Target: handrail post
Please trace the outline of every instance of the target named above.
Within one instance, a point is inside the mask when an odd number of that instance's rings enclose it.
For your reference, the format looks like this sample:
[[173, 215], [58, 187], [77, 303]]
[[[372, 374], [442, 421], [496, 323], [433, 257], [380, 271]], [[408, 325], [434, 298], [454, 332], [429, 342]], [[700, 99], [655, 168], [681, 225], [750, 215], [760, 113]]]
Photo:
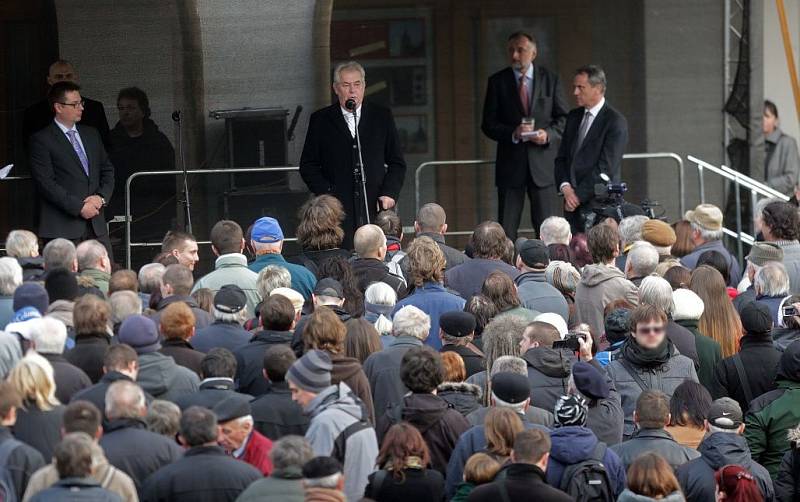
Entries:
[[734, 180], [735, 197], [736, 205], [736, 211], [737, 239], [737, 249], [738, 259], [741, 264], [743, 255], [743, 249], [741, 237], [742, 235], [741, 201], [740, 188], [740, 181], [737, 174], [737, 176]]

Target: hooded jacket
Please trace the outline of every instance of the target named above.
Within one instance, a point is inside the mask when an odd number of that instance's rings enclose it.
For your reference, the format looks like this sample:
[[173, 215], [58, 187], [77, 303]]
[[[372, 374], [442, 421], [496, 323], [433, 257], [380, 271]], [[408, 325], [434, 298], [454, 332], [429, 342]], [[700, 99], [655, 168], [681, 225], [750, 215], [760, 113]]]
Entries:
[[568, 394], [568, 383], [571, 372], [571, 366], [576, 360], [575, 356], [567, 350], [560, 350], [539, 346], [528, 350], [522, 357], [527, 363], [528, 378], [530, 383], [530, 405], [549, 410], [553, 409], [560, 396]]
[[771, 476], [775, 476], [784, 453], [789, 450], [790, 446], [786, 431], [797, 426], [800, 421], [800, 343], [792, 343], [782, 355], [776, 379], [776, 389], [754, 399], [750, 404], [750, 409], [746, 417], [745, 437], [749, 446], [753, 459], [760, 463], [769, 471]]
[[155, 398], [173, 401], [180, 396], [198, 391], [199, 385], [199, 378], [196, 373], [175, 363], [172, 358], [158, 352], [151, 352], [138, 355], [139, 371], [137, 378], [137, 382], [144, 390]]
[[[250, 317], [254, 316], [256, 306], [261, 301], [256, 282], [259, 275], [247, 267], [247, 259], [242, 253], [229, 253], [218, 256], [215, 261], [215, 270], [207, 274], [195, 282], [192, 292], [202, 288], [209, 288], [214, 294], [225, 285], [234, 284], [240, 287], [245, 294], [247, 303], [247, 310]], [[201, 327], [205, 327], [211, 323], [207, 322]]]
[[764, 496], [765, 502], [774, 501], [773, 483], [766, 469], [752, 459], [744, 437], [734, 433], [716, 432], [707, 436], [700, 444], [698, 450], [701, 456], [684, 464], [676, 469], [676, 476], [686, 497], [687, 502], [706, 502], [715, 499], [715, 489], [714, 472], [725, 465], [734, 464], [744, 467], [754, 476]]
[[683, 494], [679, 491], [674, 492], [665, 497], [657, 499], [637, 494], [626, 488], [617, 499], [617, 502], [686, 502]]
[[478, 409], [480, 406], [482, 392], [480, 387], [476, 385], [464, 382], [444, 382], [437, 387], [437, 395], [446, 401], [448, 404], [465, 417], [470, 413]]
[[731, 356], [718, 362], [714, 370], [713, 386], [709, 389], [714, 399], [722, 397], [730, 397], [738, 402], [743, 413], [746, 414], [749, 408], [749, 401], [745, 396], [743, 386], [736, 369], [734, 358], [740, 357], [752, 395], [751, 400], [775, 389], [775, 381], [781, 357], [781, 353], [774, 346], [771, 336], [767, 333], [763, 335], [747, 334], [741, 338], [738, 355]]
[[[590, 458], [598, 442], [594, 433], [586, 427], [572, 426], [554, 428], [551, 432], [551, 443], [550, 458], [547, 468], [547, 482], [552, 486], [559, 487], [565, 469], [569, 466], [583, 461]], [[625, 467], [619, 457], [609, 448], [605, 452], [602, 462], [606, 469], [613, 493], [616, 497], [625, 489], [626, 481]]]
[[681, 445], [673, 438], [671, 434], [663, 429], [637, 429], [628, 441], [616, 445], [611, 448], [620, 458], [627, 469], [638, 456], [651, 451], [660, 454], [670, 465], [673, 469], [701, 455], [697, 450]]
[[408, 422], [419, 430], [429, 449], [431, 467], [443, 474], [446, 472], [448, 461], [457, 442], [462, 433], [469, 429], [470, 425], [466, 418], [442, 398], [434, 394], [421, 394], [413, 393], [404, 397], [399, 410], [394, 406], [389, 407], [384, 415], [378, 419], [376, 430], [381, 443], [391, 426], [402, 421]]
[[579, 322], [587, 323], [594, 333], [604, 333], [604, 307], [616, 299], [625, 299], [636, 305], [638, 304], [638, 290], [634, 284], [627, 280], [622, 272], [612, 265], [592, 264], [584, 267], [575, 295], [576, 314]]
[[776, 477], [774, 481], [774, 487], [776, 494], [776, 499], [780, 502], [792, 502], [800, 498], [800, 425], [796, 428], [791, 429], [786, 433], [791, 446], [790, 450], [785, 453], [783, 457]]
[[[366, 422], [367, 418], [362, 404], [348, 386], [344, 383], [330, 386], [320, 393], [305, 406], [304, 413], [310, 416], [311, 420], [305, 436], [317, 456], [329, 456], [333, 453], [335, 442], [344, 429], [357, 422]], [[368, 475], [375, 470], [375, 465], [378, 453], [378, 444], [374, 428], [366, 427], [350, 435], [345, 443], [345, 456], [342, 471], [347, 473], [344, 490], [348, 500], [353, 502], [362, 498], [368, 481]]]
[[412, 348], [422, 346], [422, 341], [416, 338], [408, 336], [395, 337], [393, 344], [380, 351], [373, 353], [364, 361], [363, 368], [369, 382], [373, 397], [375, 410], [378, 418], [384, 413], [389, 405], [396, 405], [400, 403], [404, 395], [409, 392], [400, 378], [401, 361], [406, 352]]
[[370, 423], [375, 425], [375, 414], [370, 386], [366, 376], [361, 365], [357, 359], [339, 354], [333, 354], [328, 351], [333, 367], [331, 373], [331, 383], [335, 385], [341, 382], [346, 383], [349, 387], [363, 403], [366, 409]]
[[305, 496], [302, 483], [303, 478], [301, 469], [293, 466], [290, 466], [285, 469], [273, 471], [270, 477], [258, 480], [250, 485], [236, 500], [238, 502], [262, 502], [266, 500], [271, 500], [285, 502], [305, 502]]
[[[524, 500], [537, 501], [560, 502], [572, 501], [574, 498], [547, 483], [545, 473], [538, 466], [524, 463], [513, 463], [504, 467], [505, 478], [501, 481], [492, 482], [475, 487], [467, 499], [472, 502], [494, 502], [506, 500], [520, 501]], [[501, 490], [505, 490], [506, 498], [504, 498]]]
[[519, 297], [523, 307], [533, 311], [542, 312], [552, 312], [561, 316], [565, 321], [569, 321], [569, 307], [565, 298], [555, 287], [546, 282], [545, 273], [542, 269], [542, 271], [531, 271], [520, 274], [514, 281], [517, 287]]

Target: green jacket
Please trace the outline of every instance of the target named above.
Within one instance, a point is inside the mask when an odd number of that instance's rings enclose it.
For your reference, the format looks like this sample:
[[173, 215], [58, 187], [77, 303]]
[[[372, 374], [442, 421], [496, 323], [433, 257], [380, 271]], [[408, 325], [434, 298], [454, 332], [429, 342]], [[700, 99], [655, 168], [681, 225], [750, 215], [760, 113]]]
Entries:
[[215, 270], [205, 275], [195, 283], [192, 293], [201, 288], [208, 288], [215, 294], [222, 286], [230, 284], [238, 285], [243, 291], [247, 299], [247, 310], [250, 317], [254, 317], [255, 309], [261, 300], [256, 284], [258, 275], [247, 267], [247, 258], [241, 253], [230, 253], [218, 257], [215, 262]]
[[695, 338], [695, 343], [699, 361], [699, 368], [697, 369], [698, 381], [707, 389], [711, 389], [713, 384], [714, 370], [718, 362], [722, 360], [721, 348], [718, 342], [707, 336], [700, 333], [698, 327], [699, 320], [691, 319], [683, 319], [681, 320], [675, 320], [676, 323], [692, 332]]
[[96, 286], [104, 295], [108, 295], [110, 276], [110, 274], [98, 269], [93, 269], [89, 268], [82, 271], [80, 275], [90, 278]]
[[297, 472], [285, 473], [278, 473], [281, 475], [289, 475], [294, 477], [277, 477], [273, 475], [269, 477], [261, 479], [253, 483], [244, 491], [239, 496], [235, 502], [261, 502], [265, 501], [286, 502], [304, 502], [305, 496], [302, 484], [302, 476], [297, 468]]
[[450, 502], [466, 502], [470, 493], [477, 487], [473, 484], [468, 482], [462, 482], [458, 487], [456, 492]]
[[776, 382], [777, 389], [769, 392], [753, 400], [750, 405], [750, 410], [745, 420], [746, 426], [744, 434], [751, 452], [753, 460], [763, 465], [769, 472], [771, 477], [775, 478], [777, 474], [784, 453], [790, 449], [790, 443], [786, 431], [795, 428], [800, 421], [800, 382], [787, 380], [779, 377]]

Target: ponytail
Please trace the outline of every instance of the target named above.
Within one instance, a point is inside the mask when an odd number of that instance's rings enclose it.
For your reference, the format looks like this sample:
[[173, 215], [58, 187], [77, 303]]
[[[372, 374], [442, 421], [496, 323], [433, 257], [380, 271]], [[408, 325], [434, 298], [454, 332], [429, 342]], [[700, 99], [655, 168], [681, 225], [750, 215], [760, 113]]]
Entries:
[[764, 502], [762, 493], [753, 476], [749, 471], [738, 465], [726, 465], [715, 472], [715, 480], [719, 491], [725, 493], [726, 497], [726, 501], [735, 502]]

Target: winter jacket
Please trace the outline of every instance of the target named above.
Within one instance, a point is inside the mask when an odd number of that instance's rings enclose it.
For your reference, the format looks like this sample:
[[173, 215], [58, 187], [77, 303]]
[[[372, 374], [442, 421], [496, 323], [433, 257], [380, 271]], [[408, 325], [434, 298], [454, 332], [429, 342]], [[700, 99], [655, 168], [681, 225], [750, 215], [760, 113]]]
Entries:
[[248, 343], [252, 337], [251, 333], [242, 328], [242, 326], [235, 322], [228, 322], [217, 320], [208, 326], [197, 330], [195, 335], [192, 337], [191, 342], [194, 349], [207, 354], [211, 349], [219, 347], [224, 348], [233, 352]]
[[377, 416], [381, 416], [386, 410], [389, 405], [398, 405], [408, 390], [400, 378], [400, 370], [402, 358], [410, 348], [422, 346], [422, 342], [417, 338], [406, 336], [396, 337], [392, 345], [367, 357], [363, 365], [363, 369], [369, 382], [372, 393], [374, 408]]
[[680, 491], [676, 491], [665, 497], [657, 499], [637, 494], [626, 488], [617, 499], [617, 502], [685, 502], [686, 499]]
[[302, 249], [299, 255], [295, 256], [289, 256], [288, 261], [303, 266], [316, 276], [320, 265], [325, 261], [331, 258], [341, 257], [347, 260], [353, 255], [349, 250], [340, 248], [332, 248], [330, 249], [316, 250], [306, 249]]
[[272, 441], [261, 434], [256, 430], [252, 430], [246, 441], [244, 448], [244, 452], [238, 457], [234, 457], [245, 462], [259, 470], [263, 476], [269, 476], [273, 469], [272, 461], [269, 455], [273, 445]]
[[695, 336], [691, 331], [678, 324], [674, 320], [669, 319], [665, 328], [667, 338], [672, 342], [680, 354], [692, 359], [696, 370], [699, 366], [699, 358], [696, 346]]
[[305, 496], [302, 481], [303, 478], [301, 469], [295, 467], [291, 467], [284, 470], [274, 470], [270, 477], [261, 479], [254, 482], [243, 492], [239, 496], [235, 502], [263, 502], [267, 501], [282, 502], [305, 502]]
[[775, 347], [782, 352], [794, 341], [800, 339], [800, 329], [785, 327], [774, 327], [771, 334]]
[[190, 307], [195, 318], [195, 329], [199, 330], [206, 327], [211, 324], [212, 320], [211, 315], [205, 310], [201, 309], [195, 300], [191, 296], [185, 295], [172, 295], [159, 301], [155, 312], [150, 317], [159, 329], [160, 333], [160, 318], [164, 309], [171, 304], [177, 302], [184, 302]]
[[636, 458], [642, 454], [649, 452], [654, 452], [661, 455], [673, 469], [701, 455], [698, 451], [681, 445], [665, 429], [637, 429], [629, 440], [611, 447], [613, 451], [617, 454], [627, 470]]
[[682, 265], [688, 269], [693, 270], [697, 267], [697, 263], [701, 255], [706, 252], [711, 250], [720, 252], [724, 257], [728, 264], [729, 276], [728, 286], [736, 287], [741, 279], [741, 269], [737, 257], [732, 254], [724, 245], [721, 240], [717, 240], [704, 243], [695, 247], [694, 250], [680, 259]]
[[112, 276], [108, 273], [99, 269], [90, 268], [80, 271], [80, 276], [90, 279], [97, 288], [106, 296], [108, 295], [110, 277]]
[[[607, 377], [607, 382], [609, 386], [609, 397], [595, 400], [585, 396], [588, 404], [586, 427], [594, 432], [599, 441], [604, 442], [608, 447], [621, 443], [623, 438], [624, 422], [624, 413], [622, 407], [620, 394], [616, 389], [614, 383], [604, 370], [602, 373]], [[589, 362], [594, 365], [595, 363]]]
[[755, 478], [764, 496], [765, 502], [774, 500], [773, 484], [768, 472], [762, 465], [753, 460], [744, 437], [734, 433], [716, 432], [710, 434], [703, 440], [698, 449], [701, 456], [682, 465], [676, 471], [676, 475], [686, 498], [687, 502], [705, 502], [715, 500], [715, 489], [714, 472], [726, 465], [735, 464], [746, 468]]
[[0, 379], [5, 379], [16, 364], [22, 357], [22, 348], [17, 335], [1, 331], [0, 332]]
[[[691, 359], [676, 353], [664, 364], [651, 369], [631, 365], [648, 389], [663, 391], [669, 400], [675, 389], [687, 379], [697, 382], [697, 376], [694, 365]], [[636, 401], [643, 390], [625, 368], [622, 362], [624, 354], [619, 359], [612, 361], [605, 369], [614, 382], [615, 389], [620, 393], [625, 419], [623, 437], [628, 438], [634, 431], [633, 417]], [[626, 343], [635, 343], [635, 341], [629, 341]]]
[[382, 441], [391, 426], [402, 421], [408, 422], [419, 430], [429, 449], [431, 467], [444, 474], [446, 470], [448, 461], [460, 435], [470, 428], [469, 421], [443, 399], [434, 394], [419, 394], [413, 393], [404, 397], [399, 410], [394, 406], [390, 406], [378, 420], [376, 430], [379, 442]]
[[158, 352], [152, 352], [138, 355], [139, 368], [137, 382], [144, 390], [155, 398], [172, 401], [183, 395], [197, 391], [199, 386], [199, 378], [196, 373], [178, 364], [170, 357]]
[[[45, 466], [44, 459], [39, 451], [32, 447], [22, 441], [16, 440], [20, 443], [10, 452], [7, 462], [5, 466], [9, 473], [17, 497], [20, 501], [31, 479], [35, 472]], [[9, 440], [15, 440], [12, 435], [10, 429], [4, 426], [0, 425], [0, 445]]]
[[363, 294], [369, 285], [376, 282], [382, 282], [388, 285], [396, 292], [398, 300], [406, 295], [406, 284], [404, 278], [393, 274], [389, 270], [386, 264], [380, 260], [375, 258], [357, 258], [351, 261], [352, 271], [358, 287]]
[[443, 399], [458, 412], [465, 416], [478, 409], [480, 406], [482, 392], [480, 388], [476, 385], [463, 382], [444, 382], [437, 387], [437, 395]]
[[162, 343], [162, 347], [158, 352], [167, 356], [172, 357], [175, 363], [192, 371], [199, 377], [201, 373], [201, 363], [206, 354], [194, 349], [193, 345], [189, 342], [179, 338], [173, 338], [171, 339], [165, 339]]
[[[449, 270], [465, 262], [470, 261], [470, 258], [460, 251], [447, 245], [445, 242], [445, 238], [442, 234], [431, 232], [422, 232], [416, 235], [416, 237], [420, 237], [424, 236], [430, 238], [436, 242], [445, 257], [446, 263], [445, 270]], [[408, 271], [410, 267], [408, 258], [405, 258], [399, 262], [407, 278], [409, 275]]]
[[[291, 338], [291, 347], [299, 359], [305, 352], [305, 349], [303, 339], [303, 332], [310, 316], [311, 315], [304, 314], [297, 323]], [[329, 308], [336, 314], [343, 323], [345, 323], [352, 318], [351, 314], [343, 308], [336, 305], [325, 305]]]
[[161, 468], [147, 479], [141, 491], [141, 502], [233, 502], [252, 483], [262, 478], [261, 474], [257, 469], [246, 463], [227, 456], [221, 447], [215, 446], [196, 446], [187, 450], [183, 457]]
[[496, 502], [505, 500], [502, 495], [501, 482], [505, 489], [509, 500], [515, 502], [529, 501], [567, 502], [575, 499], [551, 485], [553, 484], [546, 481], [545, 473], [536, 465], [520, 463], [513, 463], [504, 468], [506, 476], [502, 481], [497, 481], [481, 485], [472, 490], [467, 500], [471, 502]]
[[75, 346], [64, 354], [65, 359], [70, 363], [84, 371], [90, 379], [92, 383], [97, 383], [103, 375], [103, 361], [106, 352], [111, 344], [111, 337], [106, 333], [82, 333], [75, 336]]
[[440, 353], [449, 352], [449, 351], [457, 353], [462, 359], [464, 363], [467, 377], [479, 372], [485, 370], [485, 358], [482, 352], [478, 351], [477, 347], [471, 344], [469, 346], [446, 344], [441, 347]]
[[70, 363], [60, 354], [40, 354], [50, 362], [53, 368], [54, 378], [56, 386], [56, 398], [63, 403], [68, 403], [73, 395], [79, 391], [91, 386], [92, 382], [84, 371]]
[[370, 385], [360, 363], [357, 359], [339, 354], [327, 353], [330, 357], [333, 367], [331, 373], [331, 382], [334, 386], [340, 382], [345, 382], [348, 386], [362, 402], [366, 409], [370, 423], [374, 425], [376, 419]]
[[784, 258], [782, 262], [787, 271], [790, 283], [790, 291], [795, 292], [800, 291], [800, 242], [797, 240], [778, 240], [772, 242], [779, 246], [783, 251]]
[[202, 288], [209, 288], [214, 294], [225, 285], [234, 284], [240, 287], [245, 294], [247, 301], [247, 312], [250, 317], [254, 317], [256, 305], [262, 301], [256, 283], [258, 277], [257, 273], [248, 268], [247, 259], [242, 253], [229, 253], [217, 257], [215, 261], [215, 270], [207, 274], [195, 282], [192, 292]]
[[638, 289], [631, 282], [627, 280], [622, 272], [612, 265], [592, 264], [584, 267], [576, 290], [575, 299], [576, 313], [579, 322], [587, 323], [594, 333], [604, 333], [604, 307], [616, 299], [626, 299], [635, 305], [638, 304]]
[[569, 317], [569, 308], [566, 300], [562, 294], [553, 286], [547, 283], [544, 271], [530, 271], [519, 275], [514, 281], [517, 286], [518, 294], [523, 306], [530, 310], [542, 313], [555, 313], [559, 315], [568, 323]]
[[66, 500], [70, 501], [101, 502], [121, 502], [122, 500], [119, 495], [104, 488], [94, 480], [90, 478], [78, 478], [71, 477], [60, 479], [52, 486], [34, 495], [30, 500], [33, 502], [62, 502]]
[[73, 319], [74, 301], [64, 300], [55, 300], [47, 307], [47, 315], [55, 318], [64, 323], [67, 328], [68, 336], [75, 337], [75, 331]]
[[782, 355], [776, 379], [776, 389], [754, 399], [750, 404], [750, 409], [745, 419], [746, 425], [745, 434], [753, 459], [762, 464], [774, 477], [777, 473], [780, 462], [785, 452], [789, 450], [790, 446], [786, 431], [800, 423], [800, 343], [792, 343]]
[[530, 391], [531, 405], [548, 410], [553, 410], [560, 396], [568, 394], [568, 383], [571, 372], [571, 366], [576, 360], [575, 355], [567, 350], [558, 350], [542, 346], [528, 349], [522, 357], [527, 363], [528, 378], [530, 383]]
[[182, 395], [175, 399], [174, 402], [183, 412], [191, 406], [201, 406], [212, 410], [216, 404], [229, 397], [235, 395], [239, 395], [251, 400], [251, 396], [239, 393], [234, 390], [234, 383], [232, 379], [226, 378], [209, 378], [201, 382], [197, 391]]
[[789, 295], [771, 296], [766, 296], [760, 295], [755, 298], [757, 302], [766, 306], [769, 310], [772, 316], [773, 324], [774, 326], [778, 326], [782, 321], [782, 313], [780, 312], [780, 308], [784, 301]]
[[[105, 416], [105, 398], [107, 390], [113, 382], [120, 380], [133, 381], [130, 377], [121, 373], [112, 370], [107, 373], [101, 378], [99, 382], [77, 393], [72, 397], [71, 402], [82, 400], [88, 401], [95, 405], [101, 412]], [[145, 392], [146, 401], [149, 403], [152, 399], [152, 396]]]
[[[552, 427], [554, 423], [554, 417], [552, 412], [530, 405], [523, 415], [521, 415], [523, 422], [528, 422], [532, 424], [536, 424], [548, 428]], [[492, 407], [480, 407], [467, 415], [466, 417], [471, 426], [483, 426], [486, 415]]]
[[420, 287], [415, 288], [412, 294], [396, 303], [392, 313], [392, 318], [402, 308], [408, 305], [416, 306], [430, 317], [430, 329], [425, 344], [437, 350], [441, 350], [441, 341], [439, 337], [439, 318], [444, 312], [464, 310], [465, 300], [449, 291], [441, 283], [426, 282]]
[[268, 392], [262, 395], [250, 403], [252, 416], [254, 421], [254, 428], [273, 441], [290, 434], [303, 436], [306, 432], [310, 421], [299, 405], [292, 400], [288, 384], [284, 382], [270, 382]]
[[741, 347], [737, 355], [731, 356], [720, 361], [715, 367], [713, 385], [710, 389], [713, 398], [730, 397], [738, 402], [744, 415], [749, 409], [749, 401], [745, 396], [744, 387], [735, 366], [734, 358], [740, 358], [751, 392], [750, 399], [754, 399], [770, 391], [775, 389], [775, 380], [780, 362], [781, 354], [774, 346], [771, 338], [768, 334], [764, 336], [748, 334], [740, 339]]
[[[368, 424], [363, 405], [345, 383], [329, 386], [304, 407], [304, 413], [312, 418], [305, 436], [310, 443], [315, 455], [329, 456], [333, 453], [335, 441], [346, 428], [357, 422]], [[348, 436], [345, 446], [343, 472], [349, 473], [345, 479], [344, 491], [349, 501], [354, 502], [362, 497], [368, 481], [368, 475], [374, 471], [378, 452], [378, 444], [374, 428], [367, 426]]]
[[271, 345], [283, 344], [288, 346], [292, 339], [292, 331], [280, 331], [264, 330], [255, 334], [249, 342], [234, 352], [237, 362], [236, 380], [239, 391], [257, 397], [268, 391], [268, 383], [263, 375], [263, 358], [266, 351]]
[[789, 429], [787, 435], [791, 448], [783, 456], [777, 475], [774, 481], [774, 487], [776, 494], [776, 500], [779, 502], [793, 502], [800, 499], [800, 427]]
[[[405, 468], [401, 479], [395, 478], [392, 471], [377, 471], [369, 475], [369, 481], [365, 489], [364, 497], [379, 502], [405, 502], [409, 501], [420, 502], [440, 502], [444, 500], [444, 479], [441, 473], [432, 469]], [[384, 473], [382, 482], [376, 482], [380, 472]]]
[[17, 419], [12, 428], [15, 438], [26, 443], [39, 451], [44, 459], [52, 459], [56, 445], [61, 441], [61, 428], [63, 424], [63, 415], [65, 406], [61, 405], [56, 406], [49, 410], [43, 411], [33, 402], [24, 401], [21, 408], [17, 408]]
[[519, 275], [519, 271], [501, 260], [497, 259], [474, 258], [462, 264], [448, 270], [445, 274], [445, 284], [450, 288], [455, 289], [463, 299], [467, 299], [476, 294], [480, 293], [484, 281], [488, 275], [495, 271], [500, 271], [505, 273], [513, 280]]
[[44, 281], [44, 259], [41, 255], [36, 257], [18, 257], [16, 258], [23, 271], [23, 282], [40, 281]]
[[254, 262], [247, 267], [257, 274], [264, 268], [270, 265], [273, 265], [285, 268], [289, 272], [291, 279], [291, 288], [300, 293], [306, 299], [310, 298], [317, 281], [317, 279], [313, 273], [302, 265], [287, 262], [282, 255], [273, 253], [262, 254], [257, 256]]
[[144, 421], [140, 419], [120, 418], [110, 422], [99, 442], [104, 451], [109, 463], [129, 475], [135, 484], [141, 498], [143, 483], [150, 475], [165, 465], [173, 463], [183, 455], [183, 451], [174, 440], [147, 430]]
[[721, 347], [719, 343], [711, 338], [700, 333], [698, 326], [700, 319], [675, 319], [676, 323], [690, 331], [694, 337], [698, 360], [696, 367], [699, 382], [707, 389], [711, 389], [713, 385], [714, 371], [717, 364], [722, 358]]
[[[552, 486], [560, 486], [562, 475], [567, 467], [590, 458], [598, 442], [597, 438], [591, 430], [585, 427], [568, 426], [555, 428], [551, 432], [551, 445], [550, 458], [547, 468], [547, 482]], [[613, 449], [607, 448], [602, 461], [608, 474], [611, 487], [616, 497], [624, 490], [626, 482], [626, 473], [624, 465]]]

